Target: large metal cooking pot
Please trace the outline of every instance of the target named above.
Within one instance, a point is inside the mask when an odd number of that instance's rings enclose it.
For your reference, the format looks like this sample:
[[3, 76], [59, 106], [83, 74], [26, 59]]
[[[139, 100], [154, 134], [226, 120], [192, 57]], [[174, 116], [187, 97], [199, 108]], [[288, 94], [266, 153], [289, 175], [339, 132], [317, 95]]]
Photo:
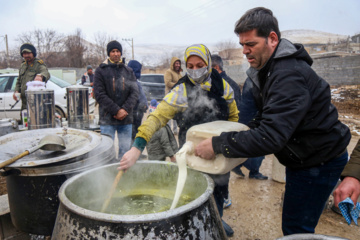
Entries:
[[172, 210], [168, 210], [175, 192], [178, 172], [178, 168], [176, 164], [160, 161], [139, 161], [125, 173], [118, 184], [109, 207], [113, 204], [119, 204], [122, 212], [124, 206], [122, 200], [127, 197], [135, 197], [142, 194], [148, 194], [155, 198], [159, 196], [169, 196], [170, 204], [161, 212], [132, 215], [105, 213], [100, 212], [101, 207], [118, 171], [118, 164], [113, 164], [86, 171], [67, 180], [59, 190], [60, 205], [53, 233], [51, 239], [227, 239], [212, 195], [214, 184], [211, 178], [205, 174], [189, 169], [182, 197], [192, 199], [192, 201]]
[[88, 87], [78, 86], [74, 86], [72, 87], [67, 87], [67, 104], [68, 122], [68, 126], [73, 128], [82, 129], [89, 128], [89, 91]]
[[2, 174], [6, 176], [6, 180], [10, 209], [10, 213], [13, 224], [16, 228], [24, 232], [41, 235], [51, 235], [55, 223], [57, 211], [59, 206], [58, 192], [62, 184], [69, 178], [81, 172], [107, 164], [115, 159], [115, 150], [113, 145], [113, 141], [109, 136], [102, 135], [102, 140], [100, 144], [92, 150], [85, 154], [59, 162], [44, 165], [40, 165], [36, 167], [7, 167]]
[[28, 124], [28, 129], [30, 130], [34, 129], [51, 128], [55, 128], [55, 109], [54, 94], [54, 90], [46, 89], [39, 90], [26, 90], [25, 92], [27, 100]]

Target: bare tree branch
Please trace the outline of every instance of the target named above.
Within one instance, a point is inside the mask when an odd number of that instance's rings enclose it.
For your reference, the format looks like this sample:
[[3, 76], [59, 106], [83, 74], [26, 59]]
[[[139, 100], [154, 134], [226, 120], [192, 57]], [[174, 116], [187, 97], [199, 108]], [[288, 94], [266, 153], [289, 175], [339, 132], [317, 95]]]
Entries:
[[65, 42], [65, 48], [69, 66], [74, 67], [78, 67], [80, 68], [84, 66], [83, 61], [83, 57], [84, 53], [87, 49], [83, 42], [82, 34], [80, 29], [76, 29], [75, 34], [73, 35], [68, 36]]
[[218, 51], [220, 56], [225, 60], [228, 60], [230, 58], [231, 54], [231, 49], [238, 48], [238, 45], [232, 40], [225, 40], [227, 41], [223, 41], [219, 42], [215, 45]]

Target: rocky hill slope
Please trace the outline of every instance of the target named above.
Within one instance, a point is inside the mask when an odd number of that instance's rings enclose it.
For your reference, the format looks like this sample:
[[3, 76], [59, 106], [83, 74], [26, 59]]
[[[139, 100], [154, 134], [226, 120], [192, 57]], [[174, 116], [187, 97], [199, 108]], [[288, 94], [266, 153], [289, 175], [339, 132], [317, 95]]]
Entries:
[[339, 40], [346, 40], [348, 36], [344, 35], [330, 33], [312, 30], [286, 30], [281, 32], [281, 37], [289, 40], [293, 42], [305, 44], [323, 44], [339, 42]]

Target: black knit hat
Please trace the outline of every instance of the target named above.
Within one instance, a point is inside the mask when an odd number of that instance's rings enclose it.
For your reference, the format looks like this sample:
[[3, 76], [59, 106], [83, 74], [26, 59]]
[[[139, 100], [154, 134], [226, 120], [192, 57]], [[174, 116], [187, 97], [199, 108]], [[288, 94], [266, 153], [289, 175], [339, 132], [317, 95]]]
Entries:
[[110, 52], [114, 49], [118, 49], [121, 53], [122, 55], [122, 48], [121, 44], [117, 41], [116, 40], [109, 42], [107, 45], [107, 53], [109, 57]]
[[32, 52], [35, 58], [37, 54], [36, 53], [36, 48], [30, 43], [24, 43], [20, 48], [20, 53], [22, 57], [23, 55], [24, 50], [26, 52]]

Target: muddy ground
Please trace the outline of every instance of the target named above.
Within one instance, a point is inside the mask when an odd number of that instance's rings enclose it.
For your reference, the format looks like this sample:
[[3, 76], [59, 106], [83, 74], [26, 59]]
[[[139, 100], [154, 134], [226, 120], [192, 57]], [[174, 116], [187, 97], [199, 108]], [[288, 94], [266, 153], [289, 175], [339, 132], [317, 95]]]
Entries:
[[[268, 155], [264, 161], [260, 169], [261, 173], [268, 176], [269, 180], [256, 180], [248, 178], [248, 170], [245, 168], [242, 169], [246, 176], [243, 180], [235, 174], [231, 173], [229, 188], [232, 204], [229, 208], [225, 209], [223, 219], [234, 229], [235, 233], [231, 239], [252, 240], [272, 240], [282, 236], [281, 225], [282, 202], [281, 198], [284, 191], [284, 183], [280, 183], [272, 180], [272, 167], [273, 155]], [[353, 135], [351, 142], [348, 148], [350, 153], [360, 137], [360, 121], [359, 86], [351, 87], [333, 87], [333, 102], [339, 110], [339, 118], [351, 128]], [[360, 227], [353, 224], [348, 225], [342, 216], [328, 208], [323, 212], [315, 233], [325, 235], [336, 236], [355, 240], [360, 238]], [[5, 178], [0, 177], [0, 195], [6, 194]]]

